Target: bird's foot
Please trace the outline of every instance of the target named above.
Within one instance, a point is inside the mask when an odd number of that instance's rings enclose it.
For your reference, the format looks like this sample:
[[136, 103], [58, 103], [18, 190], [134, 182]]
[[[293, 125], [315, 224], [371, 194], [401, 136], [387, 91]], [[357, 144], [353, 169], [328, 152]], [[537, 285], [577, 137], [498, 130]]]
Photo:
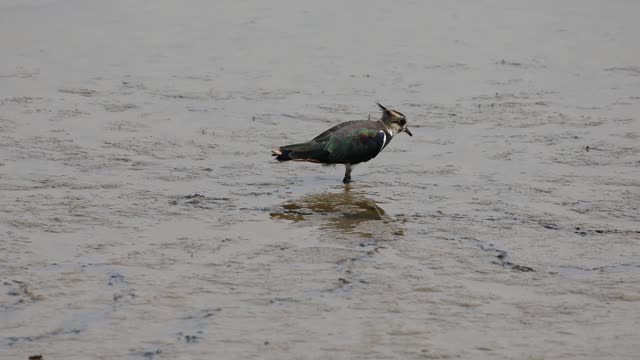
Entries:
[[342, 181], [343, 181], [344, 184], [347, 184], [352, 182], [351, 177], [344, 177]]

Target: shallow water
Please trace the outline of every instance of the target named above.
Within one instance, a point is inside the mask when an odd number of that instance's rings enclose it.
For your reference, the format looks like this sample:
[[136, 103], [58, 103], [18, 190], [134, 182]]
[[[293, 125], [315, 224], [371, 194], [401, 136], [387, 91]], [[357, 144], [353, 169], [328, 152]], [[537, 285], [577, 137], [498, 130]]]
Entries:
[[[395, 2], [214, 2], [59, 1], [0, 1], [0, 84], [0, 358], [18, 359], [41, 353], [45, 359], [170, 359], [243, 358], [381, 359], [434, 358], [513, 359], [633, 359], [640, 350], [640, 222], [640, 70], [636, 3], [556, 2], [521, 4], [500, 1], [452, 3]], [[354, 168], [352, 185], [341, 184], [344, 168], [272, 161], [271, 147], [309, 139], [338, 122], [378, 116], [375, 100], [406, 113], [413, 136], [398, 135], [378, 158]]]

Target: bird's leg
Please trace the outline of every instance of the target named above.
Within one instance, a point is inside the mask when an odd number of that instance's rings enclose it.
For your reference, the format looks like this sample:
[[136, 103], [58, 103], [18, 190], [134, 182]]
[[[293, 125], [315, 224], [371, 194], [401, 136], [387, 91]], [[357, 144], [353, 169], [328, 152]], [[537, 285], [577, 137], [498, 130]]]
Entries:
[[352, 165], [350, 164], [345, 164], [346, 168], [345, 175], [343, 179], [343, 183], [349, 183], [352, 181], [351, 178]]

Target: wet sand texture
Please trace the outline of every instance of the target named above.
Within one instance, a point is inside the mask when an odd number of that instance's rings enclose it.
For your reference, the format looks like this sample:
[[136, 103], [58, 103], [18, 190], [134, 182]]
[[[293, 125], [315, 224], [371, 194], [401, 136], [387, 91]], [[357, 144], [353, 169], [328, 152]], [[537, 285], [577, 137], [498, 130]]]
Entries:
[[[640, 2], [554, 1], [519, 2], [325, 1], [10, 1], [0, 4], [0, 359], [26, 359], [39, 353], [47, 359], [634, 359], [640, 352], [640, 86]], [[378, 116], [375, 100], [406, 113], [414, 136], [398, 135], [379, 157], [354, 169], [352, 186], [342, 186], [343, 167], [274, 162], [269, 149], [313, 137], [337, 122]]]

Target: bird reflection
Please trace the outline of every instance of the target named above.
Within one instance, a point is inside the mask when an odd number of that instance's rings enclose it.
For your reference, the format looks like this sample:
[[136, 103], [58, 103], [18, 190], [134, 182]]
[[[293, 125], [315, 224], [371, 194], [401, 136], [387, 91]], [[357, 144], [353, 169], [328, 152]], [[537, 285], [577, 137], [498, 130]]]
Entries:
[[[308, 221], [320, 225], [321, 229], [328, 230], [340, 234], [357, 234], [361, 237], [372, 237], [377, 234], [385, 233], [391, 228], [387, 225], [393, 221], [376, 202], [359, 192], [351, 191], [351, 187], [347, 185], [343, 191], [318, 193], [305, 196], [296, 200], [286, 202], [278, 209], [270, 214], [272, 219], [282, 219], [297, 222]], [[398, 229], [394, 233], [398, 235]]]

